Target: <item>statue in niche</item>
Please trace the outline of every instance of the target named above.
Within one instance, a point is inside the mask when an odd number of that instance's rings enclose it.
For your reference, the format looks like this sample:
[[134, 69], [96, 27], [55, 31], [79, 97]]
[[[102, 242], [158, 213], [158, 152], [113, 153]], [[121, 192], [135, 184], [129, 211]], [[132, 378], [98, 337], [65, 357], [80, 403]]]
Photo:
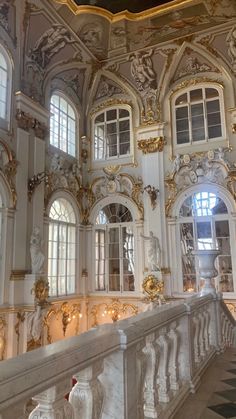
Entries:
[[30, 241], [30, 248], [31, 260], [32, 274], [39, 274], [43, 272], [43, 266], [45, 257], [41, 249], [42, 243], [43, 243], [41, 238], [40, 231], [39, 227], [35, 226], [32, 233]]
[[236, 26], [234, 26], [229, 33], [226, 39], [226, 40], [228, 44], [228, 53], [231, 59], [233, 66], [233, 70], [236, 71]]
[[152, 53], [152, 51], [148, 51], [150, 52], [137, 52], [130, 55], [131, 63], [131, 73], [134, 79], [138, 86], [139, 91], [140, 90], [144, 90], [148, 88], [151, 88], [156, 89], [157, 85], [156, 78], [156, 74], [154, 70], [153, 69], [153, 65], [151, 57]]
[[159, 240], [153, 233], [154, 232], [150, 231], [150, 236], [146, 236], [142, 234], [140, 235], [143, 239], [148, 241], [148, 249], [147, 254], [148, 264], [148, 268], [150, 272], [160, 271], [161, 257], [161, 250]]
[[30, 51], [31, 59], [37, 63], [40, 67], [44, 68], [49, 62], [52, 56], [60, 50], [65, 47], [66, 44], [74, 43], [76, 41], [71, 38], [70, 32], [64, 27], [60, 24], [53, 24], [52, 27], [43, 33], [36, 43], [33, 49]]

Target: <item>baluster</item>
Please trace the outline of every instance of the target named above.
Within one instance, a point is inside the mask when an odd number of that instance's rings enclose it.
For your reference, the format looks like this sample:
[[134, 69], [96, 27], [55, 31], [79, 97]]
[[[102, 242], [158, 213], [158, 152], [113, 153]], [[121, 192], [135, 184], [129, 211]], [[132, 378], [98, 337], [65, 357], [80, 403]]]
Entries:
[[143, 385], [143, 393], [144, 405], [143, 409], [145, 418], [157, 418], [156, 402], [156, 398], [155, 383], [154, 383], [156, 372], [156, 353], [153, 344], [155, 338], [154, 333], [146, 337], [146, 344], [142, 351], [143, 351], [144, 355], [144, 367], [145, 369]]
[[204, 359], [206, 355], [205, 346], [205, 329], [206, 325], [205, 318], [202, 311], [200, 311], [199, 314], [199, 327], [200, 325], [199, 332], [199, 342], [200, 352], [200, 356]]
[[46, 419], [74, 419], [74, 415], [73, 408], [69, 402], [65, 398], [65, 396], [71, 388], [71, 380], [69, 377], [68, 379], [60, 380], [58, 384], [39, 394], [32, 399], [38, 402], [38, 406], [33, 410], [29, 416], [29, 419], [37, 419], [41, 418]]
[[145, 341], [144, 341], [137, 343], [136, 350], [136, 359], [137, 377], [136, 375], [137, 381], [137, 390], [138, 398], [137, 396], [138, 412], [138, 418], [140, 419], [144, 419], [144, 413], [143, 409], [144, 403], [144, 396], [143, 392], [144, 384], [144, 370], [145, 356], [143, 352], [143, 349], [145, 345]]
[[159, 362], [158, 373], [156, 383], [157, 381], [158, 389], [158, 398], [160, 402], [164, 402], [166, 403], [170, 401], [170, 382], [168, 370], [169, 365], [169, 347], [168, 336], [166, 336], [167, 332], [165, 328], [160, 330], [159, 335], [159, 336], [156, 341], [159, 347], [159, 355], [160, 353]]
[[197, 365], [200, 361], [200, 357], [199, 340], [199, 331], [200, 333], [199, 321], [198, 317], [193, 317], [194, 331], [194, 360]]
[[103, 370], [103, 361], [97, 361], [96, 363], [74, 375], [77, 382], [71, 391], [69, 397], [69, 401], [74, 409], [74, 419], [99, 419], [101, 416], [102, 406], [104, 398], [104, 394], [103, 387], [101, 383], [98, 378]]
[[210, 347], [210, 315], [208, 310], [206, 310], [203, 314], [205, 318], [205, 331], [204, 335], [205, 341], [205, 347], [207, 352], [209, 351]]
[[176, 329], [177, 327], [177, 323], [175, 322], [170, 325], [171, 329], [168, 334], [169, 337], [171, 341], [170, 348], [170, 360], [169, 364], [170, 384], [170, 388], [175, 391], [179, 389], [180, 385], [179, 384], [179, 367], [178, 362], [179, 342], [179, 338], [178, 333]]

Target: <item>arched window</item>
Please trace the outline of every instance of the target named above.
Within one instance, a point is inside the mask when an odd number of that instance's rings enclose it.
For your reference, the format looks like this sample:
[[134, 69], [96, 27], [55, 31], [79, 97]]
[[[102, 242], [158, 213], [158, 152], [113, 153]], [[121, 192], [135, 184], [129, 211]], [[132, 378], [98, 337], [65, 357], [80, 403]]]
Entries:
[[107, 159], [126, 157], [124, 156], [130, 155], [130, 127], [131, 123], [130, 118], [130, 113], [128, 109], [120, 108], [113, 109], [109, 109], [96, 115], [94, 122], [94, 160], [109, 160]]
[[206, 87], [195, 87], [186, 91], [182, 91], [179, 95], [174, 97], [174, 128], [176, 140], [176, 145], [181, 146], [181, 145], [194, 144], [200, 142], [205, 142], [217, 139], [225, 139], [224, 127], [223, 104], [223, 99], [222, 90], [208, 86]]
[[10, 114], [11, 92], [11, 79], [12, 69], [11, 67], [9, 58], [4, 48], [3, 49], [0, 44], [0, 122], [2, 119], [4, 128], [7, 120], [8, 123], [10, 119]]
[[198, 259], [191, 253], [195, 249], [219, 249], [221, 252], [217, 259], [218, 279], [219, 290], [223, 292], [234, 292], [233, 282], [231, 252], [230, 239], [229, 217], [227, 208], [223, 200], [214, 193], [207, 191], [197, 192], [185, 199], [181, 207], [179, 215], [182, 265], [184, 291], [197, 291], [201, 285], [198, 270]]
[[58, 148], [68, 154], [75, 156], [76, 154], [76, 120], [75, 113], [72, 107], [65, 98], [57, 94], [53, 94], [51, 98], [50, 107], [51, 114], [50, 123], [50, 144]]
[[48, 276], [50, 288], [49, 292], [51, 297], [52, 296], [66, 295], [75, 293], [76, 263], [76, 222], [74, 210], [69, 202], [63, 198], [59, 198], [54, 201], [50, 209], [49, 216], [50, 220], [49, 225], [48, 261]]
[[95, 234], [95, 291], [119, 292], [134, 291], [135, 274], [134, 269], [134, 243], [133, 222], [131, 213], [124, 205], [115, 203], [106, 206], [99, 212], [96, 219]]

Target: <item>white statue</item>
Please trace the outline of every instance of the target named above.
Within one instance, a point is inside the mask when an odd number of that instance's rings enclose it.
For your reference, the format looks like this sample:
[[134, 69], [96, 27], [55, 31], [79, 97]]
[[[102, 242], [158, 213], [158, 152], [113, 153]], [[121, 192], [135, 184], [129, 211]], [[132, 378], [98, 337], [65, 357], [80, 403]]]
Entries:
[[154, 232], [150, 231], [150, 236], [146, 236], [141, 234], [141, 236], [143, 239], [148, 241], [148, 250], [147, 254], [148, 262], [148, 267], [149, 271], [153, 272], [154, 271], [160, 271], [161, 257], [161, 250], [159, 240], [153, 233]]
[[179, 154], [177, 154], [173, 162], [173, 168], [172, 172], [174, 175], [174, 173], [179, 171], [182, 163], [181, 155]]
[[39, 227], [35, 226], [32, 233], [30, 241], [30, 248], [31, 260], [32, 274], [38, 274], [43, 272], [43, 266], [45, 257], [43, 253], [41, 248], [42, 244], [42, 241]]

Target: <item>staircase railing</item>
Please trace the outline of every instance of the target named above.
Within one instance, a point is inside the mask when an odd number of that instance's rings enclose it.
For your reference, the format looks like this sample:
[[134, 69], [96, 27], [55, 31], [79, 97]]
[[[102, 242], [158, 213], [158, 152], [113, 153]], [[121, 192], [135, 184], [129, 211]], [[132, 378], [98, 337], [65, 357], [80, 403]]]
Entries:
[[[40, 418], [47, 419], [61, 418], [70, 419], [125, 419], [170, 418], [189, 393], [195, 391], [205, 370], [214, 356], [233, 343], [235, 322], [219, 295], [214, 298], [212, 295], [185, 300], [185, 302], [174, 302], [119, 322], [113, 325], [103, 325], [78, 336], [60, 341], [0, 363], [0, 419], [36, 419]], [[36, 406], [31, 413], [27, 413], [31, 397]], [[72, 389], [72, 376], [76, 382]], [[64, 398], [69, 392], [69, 398]]]

